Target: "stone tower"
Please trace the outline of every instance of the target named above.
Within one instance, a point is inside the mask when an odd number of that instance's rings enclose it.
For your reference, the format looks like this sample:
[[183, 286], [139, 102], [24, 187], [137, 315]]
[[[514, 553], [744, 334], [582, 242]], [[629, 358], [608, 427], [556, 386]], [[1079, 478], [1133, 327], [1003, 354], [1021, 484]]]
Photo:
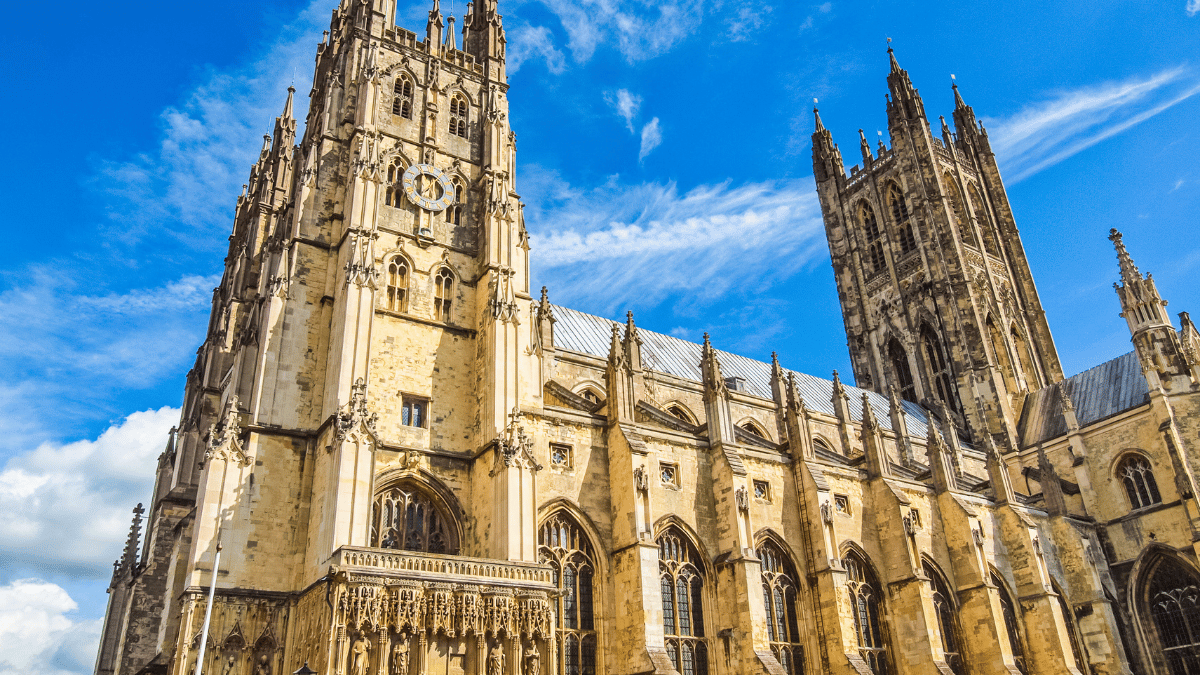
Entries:
[[817, 113], [813, 145], [814, 167], [856, 381], [860, 386], [882, 392], [894, 386], [902, 397], [938, 411], [944, 407], [962, 429], [1005, 436], [1004, 446], [1014, 448], [1013, 435], [1025, 395], [1062, 379], [1061, 368], [987, 134], [955, 87], [954, 133], [942, 117], [939, 136], [929, 124], [922, 99], [889, 46], [887, 114], [891, 149], [880, 140], [875, 150], [859, 129], [862, 163], [846, 175], [840, 151]]

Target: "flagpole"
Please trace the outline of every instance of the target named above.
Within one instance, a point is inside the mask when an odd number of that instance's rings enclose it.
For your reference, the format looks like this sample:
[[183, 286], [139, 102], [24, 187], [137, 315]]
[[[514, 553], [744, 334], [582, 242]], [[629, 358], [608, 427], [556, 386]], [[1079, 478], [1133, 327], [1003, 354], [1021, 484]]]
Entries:
[[215, 592], [222, 548], [221, 539], [221, 532], [218, 528], [216, 549], [210, 586], [198, 653], [194, 675], [202, 675], [202, 670], [208, 638], [212, 609], [214, 602]]

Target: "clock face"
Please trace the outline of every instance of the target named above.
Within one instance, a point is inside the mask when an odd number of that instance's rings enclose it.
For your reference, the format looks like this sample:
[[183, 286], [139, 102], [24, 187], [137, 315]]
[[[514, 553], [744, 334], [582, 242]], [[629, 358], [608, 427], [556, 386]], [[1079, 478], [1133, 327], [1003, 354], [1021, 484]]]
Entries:
[[423, 209], [432, 212], [441, 212], [453, 204], [455, 200], [454, 186], [449, 176], [444, 172], [429, 164], [415, 164], [406, 169], [402, 176], [402, 187], [410, 202]]

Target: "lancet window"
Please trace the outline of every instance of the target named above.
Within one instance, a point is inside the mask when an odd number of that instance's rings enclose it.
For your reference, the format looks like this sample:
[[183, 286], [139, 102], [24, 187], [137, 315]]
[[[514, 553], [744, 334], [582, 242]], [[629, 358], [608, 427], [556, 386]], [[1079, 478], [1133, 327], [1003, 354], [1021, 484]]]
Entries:
[[690, 414], [681, 406], [676, 404], [668, 407], [667, 412], [678, 419], [690, 424], [694, 424], [694, 420]]
[[867, 265], [870, 275], [884, 270], [885, 262], [880, 228], [874, 211], [866, 201], [860, 203], [859, 210], [859, 217], [862, 224], [866, 247], [863, 256], [863, 262]]
[[927, 562], [923, 562], [923, 571], [930, 580], [932, 586], [934, 607], [936, 612], [945, 662], [955, 674], [962, 675], [966, 672], [961, 652], [961, 634], [958, 628], [956, 604], [945, 580], [937, 570]]
[[945, 402], [949, 407], [955, 411], [959, 410], [958, 400], [953, 386], [949, 366], [941, 342], [929, 326], [925, 325], [922, 330], [922, 343], [925, 351], [926, 363], [930, 373], [934, 391], [938, 399]]
[[875, 675], [886, 675], [889, 671], [887, 663], [886, 640], [883, 631], [884, 626], [881, 588], [869, 564], [858, 552], [850, 549], [843, 561], [848, 574], [847, 586], [854, 613], [856, 631], [860, 655]]
[[958, 231], [964, 243], [980, 248], [980, 244], [967, 212], [962, 193], [957, 182], [948, 172], [943, 175], [943, 180], [946, 185], [946, 192], [953, 209]]
[[895, 182], [889, 184], [889, 193], [888, 200], [892, 216], [899, 234], [899, 240], [902, 254], [906, 254], [916, 249], [916, 243], [908, 207], [901, 191]]
[[914, 380], [912, 374], [908, 354], [897, 338], [889, 340], [888, 349], [888, 355], [896, 380], [895, 384], [901, 397], [906, 400], [914, 402], [917, 400]]
[[449, 131], [451, 135], [458, 136], [463, 138], [467, 137], [468, 106], [465, 98], [460, 94], [455, 94], [451, 96], [450, 107], [450, 112]]
[[456, 554], [458, 549], [455, 535], [449, 524], [449, 518], [435, 504], [432, 498], [416, 485], [410, 482], [402, 482], [380, 492], [376, 497], [373, 509], [371, 540], [373, 547], [440, 554]]
[[[1075, 623], [1075, 618], [1066, 601], [1065, 596], [1061, 588], [1056, 584], [1053, 585], [1056, 596], [1057, 603], [1062, 613], [1072, 649], [1072, 654], [1077, 668], [1082, 674], [1090, 671], [1085, 665], [1083, 655], [1083, 649], [1080, 643], [1078, 634]], [[1196, 665], [1200, 665], [1199, 661]]]
[[766, 433], [754, 423], [750, 421], [747, 421], [739, 426], [742, 430], [758, 438], [769, 440]]
[[1005, 584], [999, 576], [993, 573], [991, 577], [992, 584], [997, 587], [1007, 637], [1016, 667], [1022, 673], [1028, 673], [1016, 609]]
[[667, 654], [681, 675], [708, 675], [707, 646], [704, 640], [705, 633], [703, 608], [704, 580], [700, 557], [690, 542], [681, 532], [672, 528], [659, 537], [660, 578]]
[[389, 166], [387, 174], [387, 187], [385, 193], [385, 205], [399, 208], [401, 199], [401, 192], [397, 182], [399, 173], [397, 165], [393, 164]]
[[453, 204], [445, 210], [445, 214], [446, 222], [456, 225], [461, 225], [464, 208], [463, 200], [464, 196], [464, 191], [461, 185], [455, 182], [454, 187], [454, 195], [455, 199]]
[[1121, 462], [1118, 468], [1117, 474], [1124, 486], [1132, 509], [1139, 509], [1161, 503], [1161, 497], [1150, 465], [1147, 459], [1140, 455], [1132, 455]]
[[434, 313], [437, 320], [445, 322], [450, 322], [453, 293], [454, 276], [447, 268], [442, 268], [435, 276], [434, 282], [435, 288]]
[[557, 586], [560, 592], [556, 614], [558, 622], [559, 664], [557, 671], [566, 675], [595, 675], [597, 642], [594, 613], [593, 586], [596, 573], [596, 564], [592, 546], [585, 532], [567, 513], [561, 511], [548, 518], [542, 525], [539, 536], [539, 561], [553, 567]]
[[1153, 571], [1148, 587], [1149, 614], [1152, 618], [1171, 675], [1195, 675], [1200, 672], [1200, 579], [1178, 562], [1164, 558]]
[[390, 260], [387, 270], [387, 284], [386, 295], [387, 309], [394, 311], [402, 312], [407, 310], [409, 273], [409, 267], [407, 261], [402, 257], [398, 255]]
[[1036, 372], [1033, 359], [1032, 354], [1029, 350], [1028, 345], [1014, 325], [1010, 332], [1013, 345], [1017, 352], [1019, 362], [1023, 371], [1025, 379], [1029, 387], [1034, 388], [1037, 384]]
[[992, 255], [996, 256], [1000, 256], [995, 230], [987, 216], [985, 205], [979, 193], [972, 183], [968, 189], [976, 219], [983, 234], [983, 242], [987, 252]]
[[772, 651], [788, 675], [802, 675], [804, 671], [804, 653], [798, 618], [798, 577], [786, 554], [774, 543], [767, 539], [758, 547], [757, 552], [761, 565], [764, 603], [768, 622], [768, 635]]
[[1010, 393], [1017, 392], [1017, 387], [1014, 371], [1011, 364], [1007, 347], [1002, 335], [990, 315], [986, 321], [988, 331], [997, 366]]
[[407, 119], [412, 119], [412, 109], [413, 85], [406, 75], [400, 75], [395, 81], [393, 92], [393, 97], [392, 114]]

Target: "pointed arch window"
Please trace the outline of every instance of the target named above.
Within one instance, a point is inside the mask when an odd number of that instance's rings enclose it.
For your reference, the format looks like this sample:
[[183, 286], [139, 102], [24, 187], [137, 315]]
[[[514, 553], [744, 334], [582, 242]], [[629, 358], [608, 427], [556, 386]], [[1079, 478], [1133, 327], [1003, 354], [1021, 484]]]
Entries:
[[464, 196], [464, 190], [461, 184], [455, 181], [454, 186], [454, 195], [455, 199], [453, 204], [445, 210], [445, 214], [446, 222], [456, 225], [461, 225], [464, 208], [463, 200]]
[[1022, 673], [1028, 673], [1016, 608], [1004, 582], [999, 576], [994, 573], [991, 576], [991, 582], [997, 588], [1007, 637], [1016, 667]]
[[955, 674], [964, 675], [965, 667], [961, 654], [961, 633], [958, 626], [956, 602], [944, 578], [929, 562], [923, 560], [923, 571], [930, 580], [933, 593], [933, 602], [937, 617], [945, 661]]
[[866, 247], [863, 262], [867, 265], [869, 275], [881, 272], [885, 267], [885, 263], [881, 233], [876, 216], [873, 209], [867, 202], [863, 201], [859, 207], [859, 218], [862, 224]]
[[594, 675], [596, 671], [597, 636], [595, 628], [593, 584], [596, 576], [596, 560], [590, 540], [578, 523], [565, 512], [559, 511], [544, 522], [539, 533], [539, 561], [553, 568], [560, 595], [557, 601], [558, 641], [561, 646], [557, 671], [566, 675]]
[[1017, 353], [1027, 386], [1034, 387], [1037, 383], [1036, 372], [1033, 361], [1032, 354], [1029, 350], [1028, 345], [1019, 332], [1014, 324], [1010, 331], [1012, 341]]
[[995, 231], [984, 207], [984, 203], [973, 183], [968, 185], [968, 192], [976, 218], [983, 236], [983, 242], [987, 252], [990, 254], [998, 257], [1000, 253]]
[[887, 663], [886, 640], [883, 631], [884, 626], [881, 588], [869, 564], [856, 550], [850, 550], [842, 562], [848, 573], [847, 586], [855, 618], [855, 625], [860, 655], [875, 675], [885, 675], [889, 672]]
[[922, 328], [922, 340], [927, 366], [930, 372], [934, 391], [939, 400], [943, 401], [954, 411], [961, 412], [956, 393], [953, 387], [950, 369], [941, 342], [927, 324]]
[[1161, 503], [1161, 496], [1150, 464], [1144, 456], [1134, 454], [1128, 457], [1119, 464], [1117, 474], [1125, 488], [1132, 510], [1142, 509]]
[[387, 284], [386, 295], [387, 309], [399, 312], [407, 311], [408, 301], [409, 266], [406, 260], [398, 255], [390, 260], [387, 270]]
[[434, 311], [436, 319], [443, 322], [450, 322], [452, 303], [454, 278], [449, 269], [442, 267], [435, 276], [434, 281], [435, 288]]
[[1017, 389], [1015, 374], [1011, 364], [1007, 347], [1002, 334], [990, 315], [985, 322], [989, 335], [997, 367], [1000, 371], [1004, 381], [1010, 393], [1015, 393]]
[[1193, 675], [1200, 671], [1197, 667], [1200, 663], [1200, 578], [1178, 562], [1164, 557], [1154, 569], [1150, 577], [1145, 598], [1149, 606], [1149, 613], [1171, 675]]
[[667, 652], [677, 671], [683, 675], [708, 675], [707, 646], [704, 639], [705, 633], [703, 606], [704, 581], [700, 557], [684, 534], [672, 527], [658, 538], [662, 603]]
[[458, 136], [462, 138], [467, 138], [468, 108], [466, 99], [460, 94], [451, 95], [450, 110], [449, 133], [454, 136]]
[[694, 424], [695, 422], [694, 418], [679, 404], [668, 406], [667, 412], [676, 418], [690, 424]]
[[380, 548], [453, 555], [458, 553], [458, 542], [450, 518], [421, 487], [409, 480], [394, 485], [382, 491], [376, 496], [372, 516], [371, 545]]
[[412, 113], [413, 85], [406, 75], [402, 74], [396, 78], [393, 91], [393, 97], [392, 114], [407, 119], [412, 119]]
[[769, 440], [766, 433], [752, 421], [747, 421], [741, 424], [739, 428], [751, 435], [765, 440]]
[[1085, 665], [1083, 655], [1083, 649], [1076, 629], [1074, 613], [1070, 609], [1066, 601], [1064, 593], [1057, 583], [1053, 583], [1053, 588], [1067, 631], [1072, 650], [1072, 654], [1077, 668], [1082, 674], [1090, 671]]
[[400, 207], [401, 194], [400, 189], [397, 183], [398, 178], [401, 173], [398, 169], [397, 165], [393, 164], [388, 166], [387, 179], [387, 186], [385, 194], [385, 205], [395, 207]]
[[788, 557], [780, 547], [770, 540], [766, 540], [758, 547], [757, 552], [761, 565], [764, 602], [768, 624], [768, 635], [772, 651], [788, 675], [802, 675], [804, 671], [804, 658], [803, 641], [799, 630], [798, 577]]
[[900, 394], [903, 399], [914, 402], [917, 400], [914, 380], [912, 374], [908, 354], [898, 339], [892, 338], [888, 345], [888, 355], [896, 380], [896, 384]]
[[952, 206], [960, 235], [964, 243], [968, 244], [978, 249], [980, 245], [967, 213], [962, 193], [957, 182], [949, 173], [944, 173], [943, 180], [947, 187], [946, 192]]
[[897, 228], [902, 254], [906, 254], [916, 249], [916, 242], [908, 208], [902, 192], [896, 183], [892, 182], [889, 186], [888, 200], [892, 216]]

